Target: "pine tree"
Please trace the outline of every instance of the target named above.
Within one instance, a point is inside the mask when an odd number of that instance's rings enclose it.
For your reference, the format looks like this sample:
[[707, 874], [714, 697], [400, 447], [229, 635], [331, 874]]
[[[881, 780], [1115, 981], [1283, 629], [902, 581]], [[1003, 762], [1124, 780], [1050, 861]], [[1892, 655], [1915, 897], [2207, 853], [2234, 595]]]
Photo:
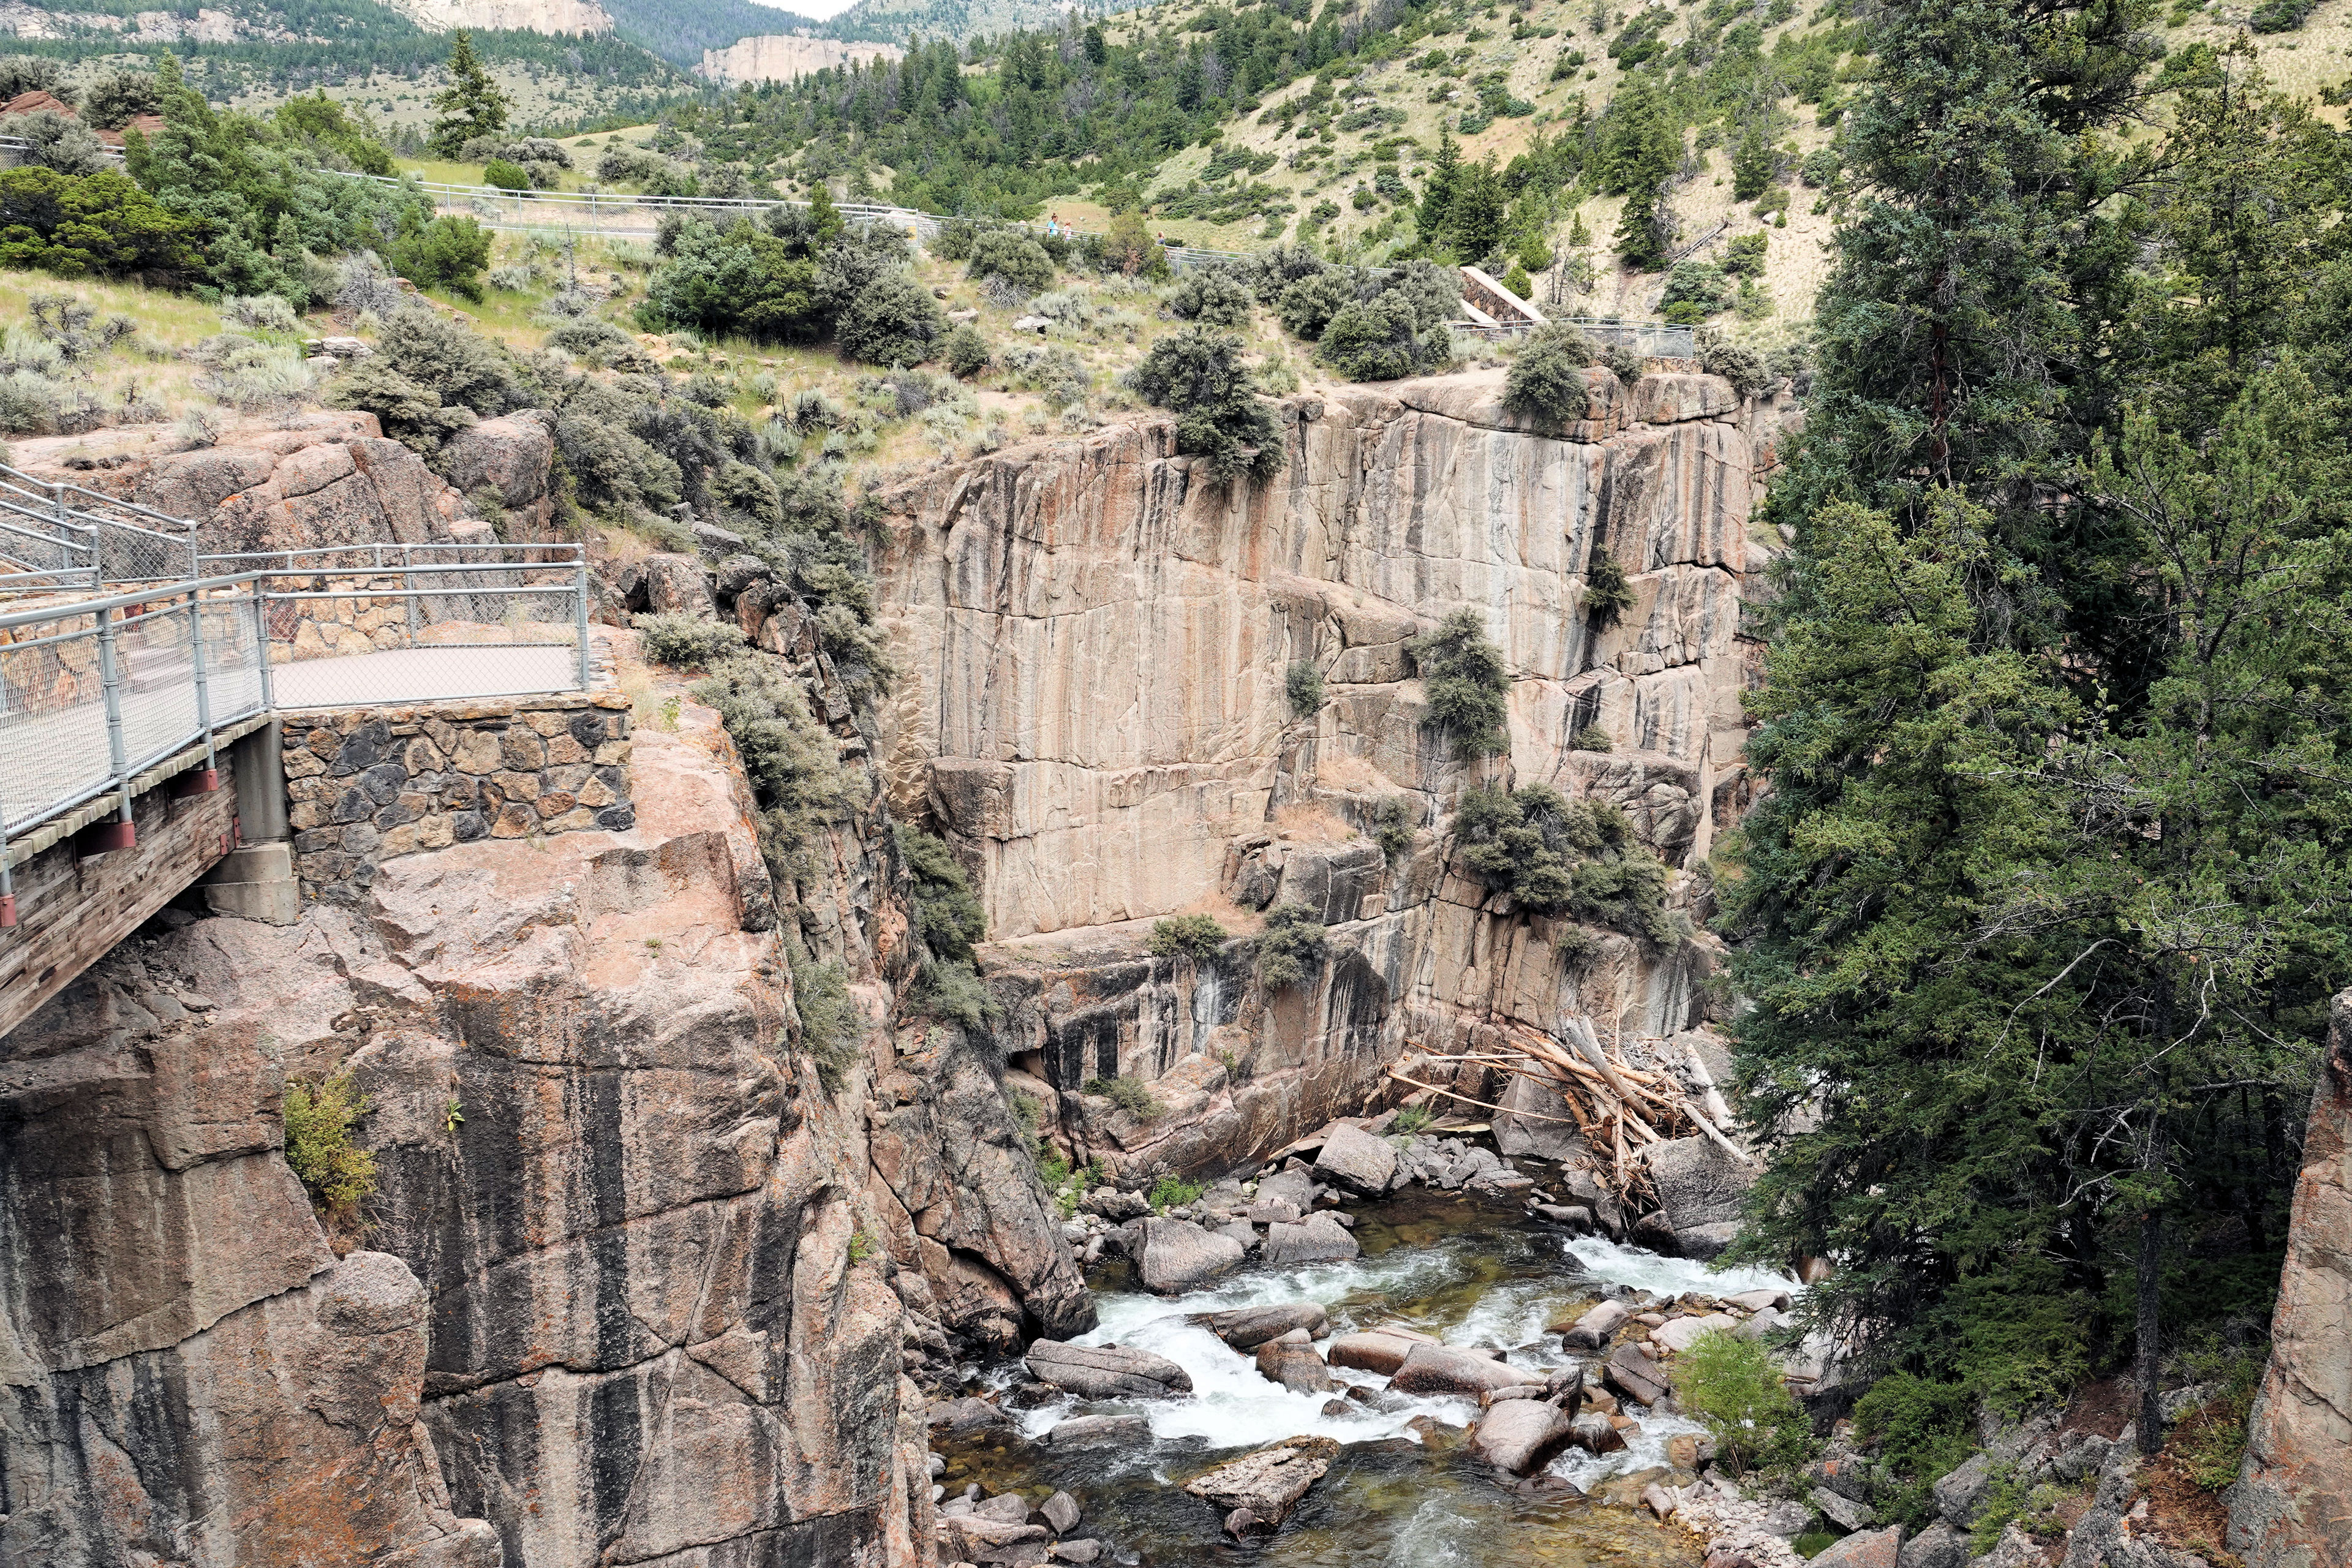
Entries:
[[1614, 241], [1624, 264], [1643, 271], [1663, 268], [1673, 236], [1673, 216], [1668, 199], [1682, 160], [1683, 143], [1664, 100], [1663, 85], [1654, 70], [1632, 73], [1609, 110], [1602, 125], [1601, 178], [1602, 189], [1626, 197]]
[[455, 31], [447, 67], [452, 85], [432, 100], [439, 115], [428, 138], [432, 152], [444, 158], [456, 158], [469, 139], [500, 134], [507, 129], [509, 105], [475, 52], [468, 31]]
[[1441, 126], [1440, 141], [1427, 174], [1417, 219], [1419, 233], [1431, 245], [1446, 243], [1451, 232], [1451, 207], [1457, 184], [1461, 162], [1459, 147], [1449, 131]]

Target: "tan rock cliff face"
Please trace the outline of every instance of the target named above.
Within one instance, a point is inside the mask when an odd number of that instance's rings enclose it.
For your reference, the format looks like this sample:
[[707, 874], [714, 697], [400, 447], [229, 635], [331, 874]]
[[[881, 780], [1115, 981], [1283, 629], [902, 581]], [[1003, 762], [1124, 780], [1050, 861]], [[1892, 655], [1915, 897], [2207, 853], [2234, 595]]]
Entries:
[[2251, 1568], [2317, 1568], [2352, 1561], [2352, 991], [2334, 999], [2328, 1047], [2315, 1089], [2273, 1329], [2273, 1352], [2252, 1414], [2244, 1469], [2231, 1491], [2230, 1548]]
[[[1005, 1180], [1026, 1153], [981, 1058], [947, 1031], [908, 1041], [929, 1054], [886, 1068], [856, 1063], [830, 1095], [794, 1044], [799, 1030], [775, 926], [805, 911], [777, 904], [732, 749], [711, 712], [690, 703], [635, 740], [636, 826], [531, 841], [482, 841], [389, 861], [357, 906], [315, 905], [288, 929], [212, 918], [147, 929], [0, 1045], [0, 1208], [12, 1248], [0, 1362], [0, 1470], [11, 1489], [0, 1561], [224, 1564], [545, 1565], [704, 1560], [895, 1564], [928, 1562], [929, 1487], [910, 1344], [1088, 1328], [1092, 1310], [1034, 1183]], [[341, 1262], [278, 1152], [283, 1083], [347, 1069], [371, 1102], [361, 1133], [380, 1165], [361, 1245]], [[845, 826], [822, 855], [823, 907], [802, 924], [877, 1019], [904, 972], [904, 926], [867, 819]], [[892, 1063], [887, 1035], [873, 1029], [866, 1052]]]
[[[1385, 1067], [1412, 1050], [1454, 1050], [1517, 1024], [1548, 1030], [1566, 1013], [1624, 1032], [1667, 1037], [1701, 1018], [1712, 938], [1664, 954], [1601, 931], [1598, 958], [1573, 968], [1552, 955], [1554, 927], [1448, 870], [1435, 829], [1471, 781], [1492, 778], [1614, 798], [1680, 877], [1676, 900], [1704, 916], [1707, 848], [1746, 798], [1739, 695], [1753, 652], [1738, 635], [1742, 586], [1770, 550], [1748, 530], [1759, 458], [1731, 389], [1713, 376], [1654, 374], [1627, 390], [1595, 370], [1593, 414], [1559, 439], [1506, 413], [1496, 372], [1289, 400], [1286, 472], [1259, 489], [1213, 487], [1172, 450], [1171, 426], [1153, 418], [989, 458], [899, 489], [882, 566], [884, 607], [907, 670], [885, 720], [885, 763], [901, 809], [929, 812], [979, 872], [991, 922], [990, 972], [1013, 1001], [1014, 1047], [1055, 1089], [1120, 1073], [1160, 1079], [1180, 1110], [1151, 1124], [1076, 1128], [1076, 1141], [1118, 1160], [1198, 1168], [1265, 1152], [1381, 1088]], [[1465, 765], [1429, 724], [1406, 642], [1458, 607], [1475, 609], [1511, 668], [1509, 758]], [[1275, 899], [1307, 901], [1329, 923], [1330, 959], [1314, 984], [1258, 994], [1239, 948], [1202, 965], [1141, 955], [1151, 919], [1205, 910], [1240, 932]], [[1583, 608], [1593, 562], [1604, 554], [1622, 567], [1634, 602], [1605, 624]], [[1324, 674], [1328, 700], [1312, 717], [1292, 713], [1284, 676], [1301, 661]], [[1393, 864], [1370, 837], [1386, 802], [1419, 832]], [[1609, 751], [1576, 746], [1596, 726]]]
[[525, 30], [549, 34], [589, 35], [612, 31], [614, 19], [593, 0], [390, 0], [394, 5], [424, 29], [439, 33], [459, 28], [479, 30]]
[[904, 51], [895, 45], [841, 41], [780, 34], [748, 37], [720, 49], [706, 49], [698, 72], [706, 78], [724, 83], [775, 81], [788, 82], [826, 68], [842, 68], [854, 61], [862, 65], [900, 59]]

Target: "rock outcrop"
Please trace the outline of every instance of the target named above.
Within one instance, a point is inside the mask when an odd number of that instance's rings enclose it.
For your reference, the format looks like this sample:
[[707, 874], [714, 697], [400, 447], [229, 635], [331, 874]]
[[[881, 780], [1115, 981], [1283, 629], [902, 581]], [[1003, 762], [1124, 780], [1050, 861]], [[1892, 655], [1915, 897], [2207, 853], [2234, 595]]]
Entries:
[[[1017, 1130], [978, 1052], [950, 1028], [919, 1030], [910, 1068], [878, 1021], [907, 975], [907, 931], [878, 816], [852, 813], [818, 855], [821, 908], [784, 902], [762, 861], [741, 768], [714, 713], [687, 701], [634, 741], [635, 825], [535, 840], [482, 838], [386, 860], [347, 904], [316, 903], [290, 928], [214, 918], [152, 923], [0, 1044], [0, 1209], [11, 1247], [0, 1349], [0, 1471], [10, 1491], [0, 1559], [91, 1565], [131, 1561], [564, 1568], [583, 1563], [701, 1559], [919, 1563], [932, 1542], [917, 1344], [1092, 1327], [1091, 1308], [1033, 1176]], [[377, 1162], [376, 1190], [360, 1212], [320, 1222], [279, 1153], [284, 1084], [347, 1072], [369, 1108], [357, 1134]], [[847, 977], [862, 1043], [831, 1090], [803, 1050], [784, 921]]]
[[698, 74], [722, 83], [788, 82], [826, 68], [841, 69], [855, 62], [863, 65], [901, 59], [904, 51], [896, 45], [868, 42], [848, 42], [784, 34], [748, 36], [721, 49], [706, 49]]
[[[1458, 870], [1443, 830], [1464, 788], [1488, 778], [1612, 801], [1676, 874], [1672, 900], [1702, 918], [1710, 905], [1703, 862], [1720, 824], [1747, 800], [1738, 697], [1754, 656], [1739, 634], [1742, 587], [1778, 548], [1748, 526], [1759, 456], [1728, 385], [1702, 374], [1653, 374], [1629, 391], [1595, 371], [1595, 413], [1560, 439], [1504, 411], [1497, 372], [1348, 390], [1285, 405], [1287, 468], [1266, 486], [1218, 486], [1172, 447], [1172, 426], [1152, 417], [986, 457], [890, 491], [879, 597], [906, 672], [883, 716], [886, 770], [901, 812], [928, 816], [978, 873], [993, 939], [985, 962], [1024, 1068], [1061, 1091], [1059, 1136], [1116, 1172], [1229, 1170], [1396, 1089], [1385, 1071], [1418, 1055], [1491, 1048], [1515, 1026], [1550, 1032], [1564, 1015], [1591, 1018], [1621, 1041], [1673, 1036], [1704, 1020], [1716, 943], [1704, 935], [1663, 952], [1616, 931], [1591, 928], [1574, 963], [1554, 954], [1563, 919], [1532, 917]], [[1432, 724], [1406, 643], [1451, 612], [1473, 609], [1509, 664], [1507, 763], [1464, 760]], [[1246, 941], [1202, 957], [1151, 957], [1143, 943], [1156, 918], [1204, 912], [1244, 937], [1275, 901], [1306, 903], [1326, 925], [1326, 960], [1307, 981], [1270, 994], [1255, 984]], [[1153, 1081], [1168, 1113], [1144, 1122], [1073, 1090], [1121, 1074]], [[1285, 672], [1300, 663], [1321, 673], [1327, 699], [1311, 715], [1291, 710]], [[1632, 602], [1612, 616], [1584, 607], [1601, 562], [1626, 581]], [[1444, 1068], [1446, 1087], [1491, 1101], [1509, 1079]]]
[[2333, 1000], [2327, 1050], [2320, 1067], [2305, 1137], [2304, 1161], [2294, 1196], [2286, 1258], [2273, 1323], [2272, 1354], [2250, 1418], [2248, 1447], [2241, 1478], [2230, 1490], [2230, 1548], [2251, 1568], [2307, 1568], [2352, 1562], [2352, 991]]

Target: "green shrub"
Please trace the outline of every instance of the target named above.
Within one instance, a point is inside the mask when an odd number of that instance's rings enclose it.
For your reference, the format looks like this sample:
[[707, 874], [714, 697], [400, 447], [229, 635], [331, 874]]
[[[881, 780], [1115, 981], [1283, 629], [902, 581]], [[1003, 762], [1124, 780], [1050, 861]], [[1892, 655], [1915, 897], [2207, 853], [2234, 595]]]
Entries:
[[1050, 287], [1055, 276], [1054, 263], [1041, 245], [1020, 231], [1009, 227], [982, 230], [972, 236], [967, 276], [973, 279], [998, 278], [1032, 296]]
[[485, 166], [483, 179], [485, 184], [503, 190], [519, 192], [530, 190], [532, 184], [530, 172], [520, 164], [503, 158], [491, 159]]
[[312, 389], [312, 377], [299, 350], [290, 345], [269, 344], [247, 337], [226, 333], [221, 339], [206, 341], [208, 368], [197, 383], [221, 403], [248, 412], [287, 404], [304, 396]]
[[1661, 311], [1668, 322], [1695, 325], [1726, 308], [1730, 299], [1720, 267], [1693, 259], [1675, 263], [1670, 272], [1661, 300]]
[[485, 298], [479, 276], [488, 266], [493, 235], [470, 217], [443, 215], [426, 223], [417, 222], [414, 213], [391, 247], [387, 258], [394, 271], [424, 289], [443, 288], [478, 304]]
[[918, 999], [936, 1015], [976, 1030], [999, 1009], [969, 959], [935, 960], [922, 967]]
[[957, 376], [970, 378], [988, 367], [991, 360], [990, 351], [984, 339], [970, 322], [959, 322], [950, 331], [940, 345], [940, 358], [950, 371]]
[[859, 289], [835, 321], [836, 344], [846, 356], [872, 364], [912, 366], [931, 356], [934, 344], [946, 334], [947, 322], [929, 291], [905, 272], [892, 272], [871, 281]]
[[1295, 714], [1306, 716], [1318, 711], [1325, 700], [1325, 680], [1319, 669], [1310, 662], [1299, 661], [1290, 665], [1286, 673], [1286, 694]]
[[1266, 911], [1265, 926], [1257, 940], [1256, 973], [1260, 984], [1269, 992], [1300, 982], [1322, 960], [1326, 946], [1323, 924], [1317, 913], [1302, 903], [1285, 900]]
[[1507, 749], [1505, 723], [1510, 679], [1499, 649], [1486, 638], [1482, 621], [1476, 611], [1465, 608], [1452, 612], [1434, 630], [1406, 644], [1422, 678], [1432, 721], [1469, 757], [1492, 754]]
[[1640, 381], [1646, 373], [1646, 360], [1633, 349], [1621, 344], [1612, 344], [1603, 352], [1602, 361], [1628, 390]]
[[1799, 174], [1801, 182], [1809, 188], [1823, 188], [1834, 184], [1842, 172], [1842, 156], [1834, 148], [1824, 146], [1806, 154], [1800, 166]]
[[1169, 310], [1178, 318], [1216, 327], [1240, 327], [1248, 324], [1254, 301], [1248, 289], [1223, 268], [1196, 268], [1186, 272], [1169, 296]]
[[1571, 742], [1572, 749], [1607, 752], [1613, 750], [1613, 738], [1609, 731], [1597, 724], [1589, 724], [1577, 731]]
[[966, 963], [971, 958], [972, 945], [985, 935], [985, 915], [963, 868], [943, 840], [920, 829], [901, 826], [895, 830], [895, 843], [909, 875], [916, 927], [935, 956]]
[[40, 166], [0, 170], [0, 268], [42, 270], [65, 279], [89, 276], [134, 277], [154, 285], [172, 287], [202, 265], [194, 243], [204, 228], [200, 221], [167, 211], [127, 175], [108, 169], [79, 177]]
[[1320, 339], [1333, 318], [1355, 299], [1355, 288], [1348, 273], [1336, 269], [1316, 271], [1293, 279], [1284, 287], [1276, 303], [1276, 317], [1285, 330], [1298, 338], [1311, 342]]
[[1727, 243], [1721, 270], [1727, 277], [1760, 278], [1765, 272], [1769, 237], [1765, 231], [1759, 231], [1734, 238]]
[[1555, 933], [1553, 941], [1554, 952], [1570, 967], [1576, 968], [1590, 963], [1601, 952], [1601, 942], [1591, 931], [1578, 924], [1563, 923]]
[[740, 627], [732, 623], [703, 618], [678, 612], [639, 614], [632, 617], [646, 658], [657, 664], [686, 669], [703, 668], [744, 647], [745, 638]]
[[1096, 1078], [1087, 1080], [1081, 1089], [1085, 1094], [1108, 1099], [1116, 1107], [1140, 1121], [1153, 1121], [1162, 1113], [1165, 1108], [1144, 1082], [1132, 1077], [1122, 1075], [1109, 1079]]
[[1880, 1377], [1855, 1405], [1853, 1417], [1858, 1436], [1878, 1447], [1881, 1469], [1899, 1481], [1891, 1493], [1883, 1492], [1877, 1501], [1881, 1514], [1916, 1529], [1935, 1515], [1932, 1484], [1974, 1453], [1975, 1395], [1963, 1383], [1929, 1380], [1904, 1370]]
[[820, 1083], [828, 1094], [840, 1091], [848, 1068], [857, 1060], [858, 1013], [849, 993], [846, 973], [838, 963], [792, 959], [791, 967], [794, 988], [793, 1002], [802, 1025], [801, 1044], [814, 1062]]
[[1154, 957], [1189, 957], [1199, 963], [1213, 957], [1230, 934], [1213, 919], [1205, 915], [1192, 914], [1157, 920], [1148, 942], [1148, 950]]
[[1676, 1396], [1686, 1413], [1707, 1427], [1716, 1439], [1719, 1457], [1738, 1477], [1758, 1468], [1792, 1473], [1808, 1461], [1814, 1447], [1805, 1414], [1786, 1387], [1764, 1344], [1718, 1331], [1704, 1333], [1676, 1359], [1674, 1382]]
[[1549, 323], [1538, 328], [1515, 355], [1507, 371], [1503, 401], [1506, 407], [1527, 417], [1559, 426], [1585, 416], [1589, 406], [1589, 393], [1582, 373], [1596, 358], [1590, 340], [1576, 327], [1563, 323]]
[[1368, 301], [1350, 300], [1333, 314], [1318, 340], [1317, 357], [1343, 377], [1354, 381], [1396, 380], [1435, 365], [1448, 352], [1444, 332], [1422, 331], [1414, 302], [1399, 290], [1390, 289]]
[[1719, 333], [1702, 327], [1696, 339], [1702, 370], [1725, 378], [1741, 398], [1750, 397], [1769, 385], [1773, 379], [1761, 355], [1730, 342]]
[[1196, 1202], [1205, 1190], [1204, 1184], [1190, 1183], [1171, 1174], [1160, 1177], [1149, 1193], [1149, 1201], [1156, 1213], [1164, 1214], [1174, 1208], [1185, 1206]]
[[1412, 813], [1402, 796], [1391, 796], [1381, 801], [1373, 812], [1374, 839], [1391, 864], [1410, 850], [1413, 840]]
[[1192, 326], [1160, 338], [1128, 378], [1129, 385], [1147, 401], [1177, 413], [1176, 449], [1203, 458], [1213, 477], [1266, 479], [1281, 470], [1286, 460], [1281, 431], [1256, 394], [1253, 377], [1241, 362], [1243, 346], [1237, 336]]
[[1596, 549], [1589, 561], [1581, 602], [1595, 627], [1606, 627], [1635, 602], [1630, 581], [1621, 563], [1604, 549]]
[[811, 710], [802, 685], [781, 658], [745, 647], [712, 665], [710, 675], [690, 689], [694, 700], [714, 709], [736, 747], [760, 805], [762, 855], [783, 879], [791, 879], [800, 856], [817, 827], [831, 818], [854, 792], [840, 772], [837, 742]]
[[1400, 1110], [1392, 1126], [1394, 1132], [1410, 1135], [1418, 1133], [1433, 1123], [1437, 1117], [1425, 1106], [1408, 1106]]
[[282, 1104], [286, 1162], [321, 1208], [346, 1211], [366, 1199], [374, 1190], [377, 1166], [373, 1153], [352, 1143], [352, 1124], [370, 1109], [368, 1098], [358, 1094], [349, 1073], [310, 1083], [295, 1080], [287, 1083]]
[[1466, 792], [1455, 817], [1455, 835], [1465, 869], [1485, 885], [1507, 892], [1515, 901], [1541, 913], [1570, 912], [1640, 937], [1662, 948], [1673, 948], [1686, 933], [1683, 920], [1664, 906], [1665, 868], [1633, 835], [1622, 811], [1608, 801], [1567, 800], [1547, 785], [1532, 784], [1509, 793], [1493, 785]]

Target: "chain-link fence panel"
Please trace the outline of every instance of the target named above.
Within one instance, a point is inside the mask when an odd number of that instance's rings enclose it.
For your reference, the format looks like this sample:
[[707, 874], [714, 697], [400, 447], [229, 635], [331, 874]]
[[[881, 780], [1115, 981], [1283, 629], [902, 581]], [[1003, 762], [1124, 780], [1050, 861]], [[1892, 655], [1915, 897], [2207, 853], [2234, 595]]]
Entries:
[[80, 614], [1, 631], [0, 678], [0, 828], [12, 833], [100, 792], [111, 775], [100, 648], [94, 616]]

